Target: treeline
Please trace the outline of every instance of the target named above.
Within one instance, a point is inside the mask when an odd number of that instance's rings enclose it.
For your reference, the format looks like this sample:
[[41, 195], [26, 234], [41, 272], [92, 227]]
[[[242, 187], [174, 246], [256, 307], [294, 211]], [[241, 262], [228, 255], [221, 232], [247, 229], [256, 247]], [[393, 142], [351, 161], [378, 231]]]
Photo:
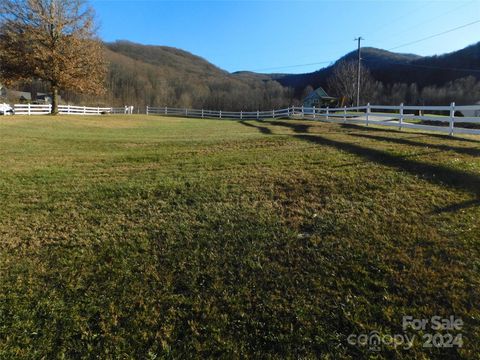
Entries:
[[[434, 105], [447, 104], [454, 102], [460, 105], [469, 104], [475, 104], [480, 102], [480, 83], [475, 76], [468, 76], [449, 81], [441, 85], [431, 85], [420, 87], [416, 82], [410, 83], [391, 83], [380, 81], [375, 77], [370, 69], [363, 65], [360, 66], [361, 72], [360, 103], [363, 104], [369, 103], [374, 104], [397, 105], [401, 103], [412, 105]], [[356, 103], [357, 91], [357, 87], [358, 65], [356, 61], [351, 60], [337, 63], [327, 81], [326, 88], [329, 94], [342, 99], [340, 106], [350, 106]], [[309, 85], [304, 89], [303, 94], [305, 95], [312, 91], [313, 87]]]
[[251, 110], [276, 108], [287, 105], [293, 101], [293, 91], [270, 79], [259, 79], [246, 76], [230, 74], [214, 66], [203, 59], [178, 49], [166, 47], [140, 45], [122, 41], [108, 45], [107, 56], [110, 62], [109, 72], [107, 82], [108, 101], [115, 105], [130, 104], [143, 108], [148, 105], [159, 106], [237, 110]]
[[[140, 45], [126, 41], [118, 41], [107, 45], [107, 54], [110, 64], [107, 87], [107, 102], [115, 105], [132, 104], [141, 108], [148, 105], [232, 110], [236, 111], [278, 108], [300, 103], [309, 90], [322, 86], [332, 95], [343, 96], [346, 94], [336, 94], [328, 82], [338, 64], [355, 59], [356, 52], [348, 54], [331, 66], [311, 74], [291, 75], [243, 73], [231, 74], [213, 65], [204, 59], [179, 49], [169, 47]], [[365, 84], [361, 103], [398, 104], [402, 102], [414, 105], [429, 104], [444, 104], [454, 101], [460, 104], [470, 104], [480, 102], [480, 42], [455, 52], [439, 56], [421, 57], [411, 54], [399, 54], [373, 48], [365, 48], [362, 53], [363, 63], [371, 76], [369, 83]], [[449, 69], [473, 69], [471, 74]]]
[[397, 105], [401, 103], [412, 105], [446, 105], [454, 102], [458, 105], [466, 105], [475, 104], [480, 102], [480, 82], [473, 75], [448, 82], [443, 85], [432, 85], [421, 88], [415, 83], [410, 84], [402, 83], [387, 84], [377, 81], [369, 88], [370, 93], [364, 98], [364, 102], [388, 105]]
[[[133, 105], [137, 111], [143, 112], [146, 106], [160, 106], [213, 109], [239, 111], [246, 110], [272, 109], [287, 106], [295, 101], [293, 89], [284, 86], [267, 76], [259, 77], [246, 74], [231, 74], [215, 66], [203, 59], [182, 50], [168, 47], [140, 45], [126, 41], [119, 41], [111, 44], [106, 44], [105, 55], [109, 63], [106, 84], [106, 93], [102, 96], [89, 96], [66, 91], [61, 92], [62, 102], [81, 105], [106, 106], [116, 106]], [[25, 91], [45, 91], [46, 87], [38, 81], [18, 86]]]
[[288, 104], [292, 98], [292, 91], [271, 80], [264, 81], [241, 79], [226, 73], [208, 74], [209, 73], [199, 74], [186, 72], [170, 71], [168, 67], [164, 68], [142, 63], [137, 60], [129, 59], [117, 54], [111, 54], [112, 59], [107, 81], [107, 87], [111, 104], [133, 104], [140, 107], [148, 105], [199, 108], [239, 110], [273, 108]]
[[[125, 41], [106, 44], [105, 53], [109, 63], [105, 95], [100, 97], [87, 96], [65, 91], [61, 93], [63, 102], [82, 105], [116, 106], [133, 105], [138, 111], [143, 111], [147, 105], [241, 111], [278, 108], [301, 104], [303, 98], [320, 85], [332, 96], [349, 97], [350, 105], [354, 98], [350, 84], [346, 84], [342, 90], [333, 85], [331, 79], [342, 62], [355, 61], [354, 53], [348, 54], [333, 65], [313, 73], [293, 75], [283, 74], [260, 74], [245, 72], [231, 74], [188, 52], [170, 47], [141, 45]], [[397, 54], [373, 48], [364, 49], [362, 57], [367, 74], [362, 75], [362, 90], [361, 103], [394, 104], [404, 103], [413, 105], [432, 104], [447, 104], [454, 101], [458, 104], [473, 104], [480, 101], [480, 71], [469, 74], [459, 71], [441, 70], [447, 66], [452, 68], [459, 67], [480, 68], [480, 43], [452, 53], [437, 57], [422, 58], [409, 54]], [[38, 92], [47, 92], [48, 88], [35, 81], [18, 87], [25, 91]], [[356, 65], [352, 74], [348, 75], [356, 85]]]

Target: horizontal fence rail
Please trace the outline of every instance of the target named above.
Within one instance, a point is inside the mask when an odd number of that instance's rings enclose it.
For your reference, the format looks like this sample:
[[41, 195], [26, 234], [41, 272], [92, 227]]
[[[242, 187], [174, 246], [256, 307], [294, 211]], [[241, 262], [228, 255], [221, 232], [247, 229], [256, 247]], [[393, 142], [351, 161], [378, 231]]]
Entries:
[[276, 110], [262, 111], [249, 111], [251, 112], [243, 111], [237, 112], [229, 111], [215, 110], [193, 109], [162, 107], [155, 107], [147, 106], [146, 111], [146, 115], [158, 115], [175, 116], [199, 118], [208, 118], [231, 119], [241, 119], [239, 120], [270, 118], [289, 118], [292, 114], [292, 108], [288, 108]]
[[14, 106], [14, 110], [15, 114], [20, 115], [39, 115], [50, 114], [51, 112], [51, 105], [47, 105], [27, 104], [15, 104]]
[[444, 132], [450, 134], [471, 134], [480, 135], [480, 105], [472, 105], [458, 106], [453, 103], [447, 106], [410, 106], [402, 104], [398, 106], [386, 105], [370, 105], [355, 107], [327, 108], [305, 107], [292, 106], [284, 109], [264, 111], [243, 111], [237, 112], [216, 110], [194, 109], [163, 107], [146, 107], [146, 114], [183, 117], [246, 120], [259, 120], [267, 118], [278, 119], [283, 118], [313, 120], [370, 125], [393, 126], [399, 129], [410, 128], [423, 130]]
[[[323, 108], [294, 106], [282, 109], [250, 111], [230, 111], [146, 106], [146, 115], [156, 115], [201, 118], [208, 118], [242, 120], [281, 119], [300, 119], [347, 123], [396, 127], [400, 130], [406, 128], [443, 132], [451, 135], [458, 134], [471, 134], [480, 135], [480, 104], [474, 105], [458, 105], [451, 103], [450, 105], [438, 106], [413, 106], [401, 104], [397, 106], [387, 105], [371, 105], [352, 107]], [[117, 107], [95, 107], [64, 105], [59, 105], [59, 114], [70, 115], [133, 114], [133, 106]], [[43, 105], [33, 104], [14, 104], [14, 110], [16, 115], [37, 115], [50, 114], [52, 109], [50, 104]]]
[[[63, 105], [59, 105], [58, 110], [59, 114], [66, 115], [93, 115], [116, 114], [133, 114], [133, 106], [117, 107], [118, 108], [110, 107], [91, 107], [83, 106]], [[51, 114], [52, 108], [52, 104], [14, 104], [14, 111], [16, 115], [42, 115]]]

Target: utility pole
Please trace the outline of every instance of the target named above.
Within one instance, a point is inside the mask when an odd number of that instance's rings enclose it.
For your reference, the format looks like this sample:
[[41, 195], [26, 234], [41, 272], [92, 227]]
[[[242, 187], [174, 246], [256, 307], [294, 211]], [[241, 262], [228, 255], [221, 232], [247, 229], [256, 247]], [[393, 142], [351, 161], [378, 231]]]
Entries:
[[353, 40], [358, 41], [358, 60], [357, 79], [357, 97], [356, 106], [359, 107], [360, 105], [360, 82], [361, 62], [361, 41], [365, 39], [363, 38], [361, 36]]

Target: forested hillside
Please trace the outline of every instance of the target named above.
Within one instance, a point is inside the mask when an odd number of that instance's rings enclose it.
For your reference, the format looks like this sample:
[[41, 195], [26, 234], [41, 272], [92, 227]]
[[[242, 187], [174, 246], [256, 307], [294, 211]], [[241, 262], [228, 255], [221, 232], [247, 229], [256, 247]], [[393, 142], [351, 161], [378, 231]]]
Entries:
[[[332, 74], [334, 67], [344, 61], [357, 61], [358, 56], [356, 51], [352, 51], [338, 60], [332, 65], [311, 73], [299, 74], [286, 74], [282, 76], [275, 76], [276, 80], [285, 86], [293, 87], [297, 96], [300, 96], [304, 88], [308, 86], [316, 87], [321, 86], [327, 88], [327, 80]], [[420, 56], [411, 54], [398, 54], [379, 49], [367, 47], [362, 49], [362, 56], [363, 64], [374, 73], [374, 77], [382, 82], [386, 80], [384, 76], [388, 69], [391, 70], [392, 65], [397, 64], [402, 64], [407, 63], [413, 60], [421, 58]]]
[[[373, 101], [381, 101], [385, 103], [397, 103], [403, 101], [411, 103], [436, 102], [444, 103], [450, 101], [465, 102], [480, 101], [480, 85], [478, 81], [480, 77], [480, 42], [460, 50], [439, 56], [423, 57], [411, 54], [400, 54], [374, 48], [362, 48], [362, 63], [370, 72], [376, 82], [368, 100]], [[346, 55], [330, 66], [311, 73], [279, 76], [275, 75], [275, 79], [283, 85], [295, 88], [295, 97], [300, 97], [306, 88], [322, 86], [328, 90], [328, 79], [332, 74], [334, 68], [343, 61], [356, 61], [358, 52], [354, 51]]]
[[[309, 90], [322, 86], [333, 96], [343, 96], [329, 86], [328, 81], [336, 66], [345, 61], [356, 61], [357, 54], [354, 50], [330, 66], [311, 73], [301, 74], [262, 74], [246, 71], [230, 73], [215, 66], [204, 59], [182, 50], [170, 47], [142, 45], [126, 41], [119, 41], [112, 43], [106, 43], [105, 50], [109, 65], [106, 96], [100, 97], [91, 97], [65, 92], [61, 93], [64, 101], [77, 104], [106, 105], [122, 106], [127, 104], [143, 111], [147, 105], [235, 110], [273, 109], [299, 103]], [[370, 71], [372, 84], [362, 98], [362, 102], [393, 104], [404, 102], [411, 104], [443, 104], [454, 101], [460, 104], [480, 102], [480, 42], [461, 50], [438, 56], [426, 57], [410, 54], [400, 54], [373, 48], [362, 48], [362, 64]], [[40, 92], [45, 90], [42, 84], [34, 83], [21, 87], [27, 91]]]
[[[358, 54], [354, 51], [339, 59], [336, 63], [312, 73], [302, 74], [261, 74], [245, 71], [231, 74], [213, 65], [204, 59], [181, 50], [169, 47], [140, 45], [125, 41], [107, 44], [107, 56], [111, 63], [108, 87], [111, 101], [118, 104], [131, 103], [143, 106], [147, 104], [234, 110], [280, 107], [300, 102], [308, 89], [322, 86], [330, 92], [335, 92], [328, 87], [328, 79], [332, 74], [334, 68], [344, 61], [355, 61]], [[362, 63], [370, 72], [375, 81], [368, 96], [368, 101], [387, 103], [407, 102], [413, 104], [430, 103], [434, 104], [455, 101], [459, 103], [480, 102], [480, 42], [461, 50], [440, 56], [422, 57], [412, 54], [402, 54], [369, 47], [362, 49]]]
[[215, 66], [199, 57], [178, 49], [168, 47], [140, 45], [124, 41], [107, 44], [107, 57], [110, 62], [110, 69], [108, 79], [108, 89], [111, 102], [119, 104], [135, 104], [141, 107], [148, 105], [190, 107], [201, 108], [241, 110], [278, 107], [291, 102], [293, 92], [268, 77], [263, 78], [233, 75]]

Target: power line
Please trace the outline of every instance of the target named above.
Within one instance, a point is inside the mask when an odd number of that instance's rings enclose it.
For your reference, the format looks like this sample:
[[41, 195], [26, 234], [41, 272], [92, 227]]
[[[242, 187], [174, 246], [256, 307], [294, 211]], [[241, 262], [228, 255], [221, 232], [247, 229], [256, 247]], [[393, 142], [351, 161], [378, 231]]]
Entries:
[[431, 69], [442, 70], [446, 70], [464, 72], [479, 72], [480, 74], [480, 69], [457, 68], [448, 67], [444, 67], [425, 65], [420, 64], [406, 63], [396, 62], [388, 60], [372, 60], [362, 59], [362, 60], [367, 62], [374, 63], [387, 62], [391, 64], [414, 67]]
[[[389, 60], [373, 60], [369, 59], [361, 58], [362, 61], [372, 63], [383, 63], [387, 62], [387, 63], [399, 65], [404, 66], [441, 70], [447, 70], [461, 72], [480, 72], [480, 69], [462, 68], [450, 67], [436, 66], [428, 65], [416, 64], [409, 62], [397, 62]], [[253, 72], [258, 71], [275, 69], [284, 68], [288, 68], [305, 66], [323, 64], [330, 64], [336, 61], [325, 61], [323, 62], [304, 64], [291, 65], [279, 67], [268, 68], [249, 70]]]
[[412, 14], [417, 12], [422, 9], [430, 5], [431, 4], [425, 3], [421, 5], [412, 9], [408, 12], [395, 18], [392, 21], [392, 19], [387, 23], [386, 23], [381, 26], [376, 28], [376, 33], [380, 32], [380, 31], [389, 27], [400, 20], [405, 18]]
[[259, 71], [263, 71], [280, 69], [297, 67], [301, 67], [308, 66], [324, 64], [329, 64], [335, 61], [323, 61], [321, 62], [310, 63], [304, 64], [299, 64], [282, 66], [266, 68], [249, 70], [250, 71], [254, 72]]
[[[426, 24], [430, 23], [433, 21], [446, 15], [448, 15], [474, 3], [475, 3], [475, 0], [468, 2], [461, 5], [452, 9], [437, 15], [438, 16], [431, 17], [416, 26], [410, 27], [408, 27], [408, 30], [400, 33], [396, 33], [395, 35], [381, 38], [382, 39], [376, 42], [381, 42], [385, 40], [385, 39], [393, 37], [397, 37], [402, 34], [409, 33], [413, 30], [418, 29], [416, 28], [422, 27]], [[397, 20], [404, 17], [405, 16], [403, 16], [396, 19]], [[377, 29], [378, 33], [379, 29]]]
[[403, 47], [421, 42], [436, 37], [455, 31], [475, 24], [480, 23], [480, 19], [454, 28], [435, 34], [434, 34], [424, 38], [407, 43], [388, 49], [387, 50], [389, 51]]
[[[480, 23], [480, 19], [475, 21], [465, 24], [459, 26], [448, 30], [443, 31], [439, 33], [428, 36], [424, 38], [413, 41], [387, 49], [387, 51], [395, 50], [396, 49], [428, 40], [432, 38], [436, 37], [470, 26], [475, 24]], [[274, 67], [249, 70], [253, 72], [272, 70], [300, 67], [334, 63], [337, 60], [329, 60], [331, 61], [314, 62], [316, 63], [299, 64]], [[429, 68], [433, 68], [446, 70], [463, 71], [472, 71], [476, 72], [480, 70], [472, 69], [451, 68], [443, 67], [428, 67]], [[413, 66], [420, 67], [427, 67], [422, 65], [412, 64], [398, 63], [396, 64], [403, 65]], [[458, 9], [458, 8], [451, 10], [454, 11]]]

